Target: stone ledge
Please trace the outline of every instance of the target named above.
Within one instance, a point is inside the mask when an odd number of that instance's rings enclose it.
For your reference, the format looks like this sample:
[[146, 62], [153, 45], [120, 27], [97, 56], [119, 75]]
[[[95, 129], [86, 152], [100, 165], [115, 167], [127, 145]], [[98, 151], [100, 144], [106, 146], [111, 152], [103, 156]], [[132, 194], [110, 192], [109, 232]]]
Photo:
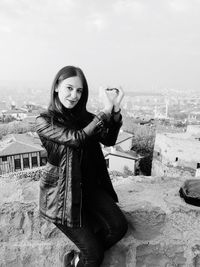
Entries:
[[[125, 237], [115, 246], [106, 253], [103, 267], [167, 267], [175, 266], [196, 267], [200, 266], [200, 208], [186, 204], [179, 196], [179, 189], [183, 182], [180, 178], [138, 177], [130, 177], [117, 181], [114, 185], [119, 197], [121, 207], [125, 213], [129, 223], [129, 230]], [[38, 198], [39, 182], [30, 179], [14, 179], [5, 178], [0, 180], [0, 258], [0, 267], [30, 267], [34, 266], [43, 267], [57, 267], [62, 266], [61, 262], [65, 252], [75, 247], [54, 225], [43, 220], [38, 214]]]

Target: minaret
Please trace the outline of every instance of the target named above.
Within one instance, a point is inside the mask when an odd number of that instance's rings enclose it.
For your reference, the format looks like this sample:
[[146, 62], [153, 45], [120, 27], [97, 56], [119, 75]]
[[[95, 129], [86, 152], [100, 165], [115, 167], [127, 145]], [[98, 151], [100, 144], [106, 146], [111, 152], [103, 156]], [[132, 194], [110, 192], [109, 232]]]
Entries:
[[168, 112], [169, 100], [167, 98], [165, 101], [166, 105], [165, 118], [168, 118]]

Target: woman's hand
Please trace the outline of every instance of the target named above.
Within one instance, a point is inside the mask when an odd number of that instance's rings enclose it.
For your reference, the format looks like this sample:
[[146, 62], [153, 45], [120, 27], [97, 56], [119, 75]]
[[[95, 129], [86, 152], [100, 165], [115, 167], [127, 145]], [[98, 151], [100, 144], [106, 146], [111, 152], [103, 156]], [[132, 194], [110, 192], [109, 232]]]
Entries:
[[114, 112], [115, 112], [119, 111], [121, 102], [124, 96], [124, 92], [121, 86], [118, 88], [113, 88], [113, 91], [115, 91], [115, 94], [113, 94], [113, 98], [112, 100], [114, 108]]
[[102, 99], [104, 106], [103, 112], [107, 113], [105, 114], [110, 114], [112, 112], [114, 104], [113, 105], [113, 100], [111, 96], [110, 98], [109, 91], [108, 92], [107, 87], [104, 87], [100, 88], [100, 96]]

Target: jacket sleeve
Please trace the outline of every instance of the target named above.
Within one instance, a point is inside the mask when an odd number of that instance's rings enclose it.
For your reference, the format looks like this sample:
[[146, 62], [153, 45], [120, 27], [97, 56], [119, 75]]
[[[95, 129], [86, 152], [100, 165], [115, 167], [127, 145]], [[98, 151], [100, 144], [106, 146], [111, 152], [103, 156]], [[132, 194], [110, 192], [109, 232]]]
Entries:
[[120, 117], [118, 121], [116, 122], [112, 116], [109, 122], [108, 124], [107, 122], [107, 127], [103, 127], [105, 128], [99, 133], [99, 140], [103, 145], [107, 146], [111, 146], [115, 145], [118, 135], [120, 129], [122, 125], [122, 117], [120, 114]]
[[104, 124], [107, 120], [108, 119], [106, 114], [102, 112], [101, 112], [96, 116], [95, 116], [91, 122], [84, 128], [79, 130], [70, 129], [61, 125], [59, 125], [55, 123], [51, 123], [51, 118], [44, 117], [39, 115], [36, 119], [36, 130], [39, 136], [47, 139], [54, 142], [74, 147], [79, 147], [84, 144], [87, 140], [89, 138], [96, 135], [103, 130], [104, 126]]

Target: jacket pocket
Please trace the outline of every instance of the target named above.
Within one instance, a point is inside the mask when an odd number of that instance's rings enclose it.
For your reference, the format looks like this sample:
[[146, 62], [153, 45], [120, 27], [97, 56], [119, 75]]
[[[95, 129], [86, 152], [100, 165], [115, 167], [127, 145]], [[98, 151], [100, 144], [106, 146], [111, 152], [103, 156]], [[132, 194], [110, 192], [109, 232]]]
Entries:
[[61, 171], [61, 167], [55, 166], [48, 162], [47, 163], [42, 173], [42, 175], [40, 181], [40, 186], [48, 187], [55, 186], [59, 183], [58, 182], [60, 175]]
[[56, 218], [57, 212], [58, 197], [59, 189], [59, 179], [61, 175], [61, 167], [55, 166], [49, 163], [47, 163], [41, 177], [40, 182], [40, 198], [39, 202], [40, 210], [43, 214], [44, 215], [53, 219]]

